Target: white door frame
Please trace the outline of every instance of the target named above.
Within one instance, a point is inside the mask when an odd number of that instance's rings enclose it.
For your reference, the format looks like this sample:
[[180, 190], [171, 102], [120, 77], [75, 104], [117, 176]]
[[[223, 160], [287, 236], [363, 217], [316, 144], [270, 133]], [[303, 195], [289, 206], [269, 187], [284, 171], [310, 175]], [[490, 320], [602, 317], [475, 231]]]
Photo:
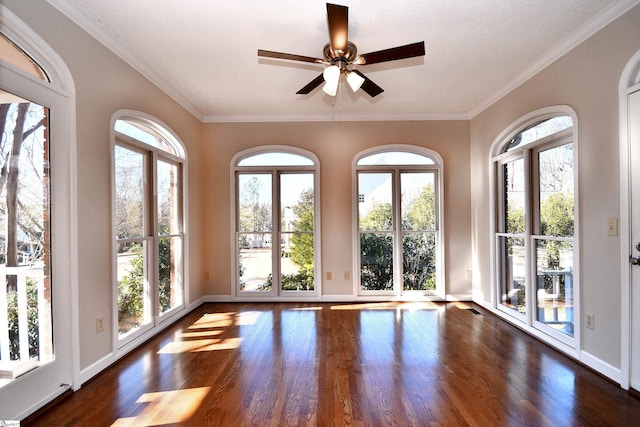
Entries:
[[631, 377], [631, 348], [632, 338], [631, 317], [632, 313], [631, 308], [631, 266], [629, 259], [632, 244], [631, 235], [631, 194], [630, 145], [628, 122], [629, 106], [628, 98], [631, 93], [640, 89], [640, 49], [630, 59], [623, 71], [619, 83], [619, 134], [620, 140], [619, 144], [620, 180], [620, 257], [621, 287], [621, 375], [620, 384], [622, 388], [629, 389]]
[[[69, 388], [76, 390], [80, 387], [79, 326], [78, 298], [77, 211], [77, 182], [75, 85], [71, 73], [62, 59], [49, 44], [4, 5], [0, 4], [0, 30], [14, 42], [27, 51], [34, 61], [45, 69], [50, 79], [50, 83], [35, 78], [10, 64], [3, 63], [0, 69], [0, 79], [13, 88], [19, 88], [22, 96], [55, 108], [55, 129], [52, 129], [51, 139], [55, 139], [56, 146], [51, 148], [52, 155], [56, 156], [56, 165], [52, 170], [52, 192], [56, 191], [56, 198], [51, 208], [53, 217], [56, 224], [51, 232], [65, 237], [51, 241], [57, 260], [53, 280], [61, 284], [54, 302], [54, 323], [54, 334], [58, 335], [59, 345], [64, 346], [55, 352], [68, 360], [71, 372], [70, 384], [63, 384], [54, 392], [45, 396], [41, 393], [29, 401], [20, 401], [18, 392], [16, 395], [16, 404], [11, 407], [15, 419], [20, 419], [28, 415], [59, 395]], [[12, 390], [23, 390], [17, 384]], [[5, 386], [11, 387], [18, 382]]]

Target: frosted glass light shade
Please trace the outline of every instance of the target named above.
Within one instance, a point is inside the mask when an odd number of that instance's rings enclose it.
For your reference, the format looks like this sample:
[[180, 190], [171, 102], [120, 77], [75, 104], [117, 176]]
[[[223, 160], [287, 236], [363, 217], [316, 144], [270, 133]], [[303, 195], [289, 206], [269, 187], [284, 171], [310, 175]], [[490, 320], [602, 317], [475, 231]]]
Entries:
[[325, 69], [323, 73], [323, 77], [325, 81], [325, 85], [323, 87], [323, 91], [327, 94], [331, 96], [335, 96], [336, 95], [339, 82], [340, 72], [340, 68], [336, 66], [330, 66]]
[[347, 77], [347, 81], [353, 92], [355, 92], [361, 87], [365, 80], [363, 77], [358, 74], [354, 72], [348, 72]]

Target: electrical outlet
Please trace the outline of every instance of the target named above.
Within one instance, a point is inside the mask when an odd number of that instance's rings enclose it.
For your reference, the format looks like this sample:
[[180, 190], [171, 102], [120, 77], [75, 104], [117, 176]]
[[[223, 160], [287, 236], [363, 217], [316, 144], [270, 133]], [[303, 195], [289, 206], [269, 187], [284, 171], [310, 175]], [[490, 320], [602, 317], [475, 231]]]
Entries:
[[104, 331], [105, 326], [104, 323], [104, 317], [102, 316], [96, 318], [96, 333], [100, 333], [103, 331]]
[[326, 275], [326, 279], [328, 280], [332, 280], [332, 272], [327, 272]]
[[596, 315], [587, 313], [585, 317], [586, 319], [586, 325], [585, 323], [586, 328], [588, 328], [594, 330], [595, 328], [595, 316]]
[[468, 280], [472, 280], [473, 278], [473, 274], [472, 270], [466, 270], [466, 279]]
[[204, 272], [204, 280], [206, 281], [210, 280], [210, 273], [208, 272]]
[[350, 273], [349, 271], [345, 271], [343, 276], [344, 278], [344, 280], [350, 280]]

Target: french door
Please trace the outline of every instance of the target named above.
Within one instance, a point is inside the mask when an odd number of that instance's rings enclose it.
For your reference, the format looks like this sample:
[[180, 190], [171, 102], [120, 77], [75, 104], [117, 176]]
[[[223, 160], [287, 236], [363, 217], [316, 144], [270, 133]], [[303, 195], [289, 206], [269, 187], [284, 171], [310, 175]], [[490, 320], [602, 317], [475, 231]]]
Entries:
[[66, 98], [55, 91], [10, 68], [0, 65], [0, 100], [3, 124], [2, 156], [4, 165], [0, 195], [2, 207], [0, 216], [2, 239], [0, 272], [0, 420], [18, 419], [33, 411], [72, 386], [72, 325], [71, 288], [72, 274], [71, 257], [70, 186], [69, 177], [71, 165], [68, 149], [68, 107]]
[[389, 170], [373, 169], [363, 169], [358, 171], [357, 180], [358, 189], [359, 269], [359, 295], [405, 295], [409, 293], [429, 294], [436, 292], [438, 256], [438, 246], [437, 171], [417, 168], [394, 168]]

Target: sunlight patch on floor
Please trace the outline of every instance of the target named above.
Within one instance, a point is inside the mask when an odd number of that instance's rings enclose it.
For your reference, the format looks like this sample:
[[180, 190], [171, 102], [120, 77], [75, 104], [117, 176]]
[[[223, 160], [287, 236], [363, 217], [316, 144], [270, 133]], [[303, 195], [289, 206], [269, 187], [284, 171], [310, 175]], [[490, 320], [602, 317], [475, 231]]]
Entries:
[[192, 352], [227, 350], [235, 349], [239, 348], [242, 342], [242, 338], [237, 337], [233, 338], [213, 339], [205, 339], [181, 341], [172, 341], [159, 350], [157, 354], [172, 354]]
[[153, 426], [187, 422], [198, 408], [203, 400], [210, 391], [210, 387], [201, 387], [198, 388], [160, 392], [146, 393], [140, 396], [136, 403], [141, 404], [145, 404], [143, 410], [135, 417], [120, 418], [113, 423], [111, 427], [138, 426]]

